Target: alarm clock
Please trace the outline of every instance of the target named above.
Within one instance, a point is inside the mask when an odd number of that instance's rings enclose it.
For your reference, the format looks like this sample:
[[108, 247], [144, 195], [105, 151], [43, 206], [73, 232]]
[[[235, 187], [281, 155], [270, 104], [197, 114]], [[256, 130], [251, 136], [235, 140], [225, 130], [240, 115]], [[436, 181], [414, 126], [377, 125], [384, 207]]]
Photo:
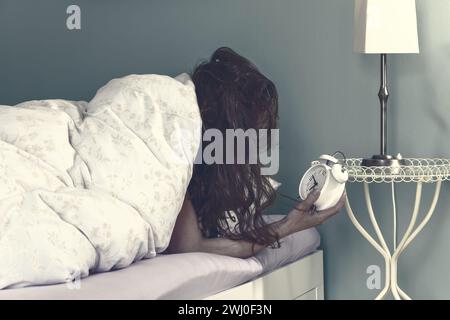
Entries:
[[304, 174], [299, 185], [299, 195], [302, 200], [305, 200], [310, 193], [315, 190], [319, 190], [321, 193], [315, 204], [316, 209], [320, 211], [334, 206], [340, 199], [345, 189], [345, 184], [348, 179], [348, 172], [339, 162], [335, 157], [328, 155], [321, 155], [318, 160], [311, 162], [311, 166]]

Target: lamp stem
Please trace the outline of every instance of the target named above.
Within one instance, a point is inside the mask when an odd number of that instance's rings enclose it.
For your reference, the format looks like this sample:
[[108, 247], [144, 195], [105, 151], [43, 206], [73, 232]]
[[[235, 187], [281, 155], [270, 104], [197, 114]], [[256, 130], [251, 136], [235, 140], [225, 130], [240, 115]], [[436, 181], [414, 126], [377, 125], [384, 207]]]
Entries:
[[381, 78], [380, 89], [378, 95], [380, 102], [380, 154], [371, 156], [373, 158], [366, 158], [362, 160], [361, 165], [367, 167], [381, 166], [398, 167], [407, 163], [402, 159], [400, 155], [395, 157], [388, 155], [387, 150], [387, 105], [389, 93], [387, 82], [387, 54], [381, 54]]
[[381, 74], [380, 89], [378, 95], [380, 102], [380, 111], [381, 115], [380, 120], [380, 155], [387, 155], [387, 104], [389, 93], [387, 83], [387, 54], [381, 54]]

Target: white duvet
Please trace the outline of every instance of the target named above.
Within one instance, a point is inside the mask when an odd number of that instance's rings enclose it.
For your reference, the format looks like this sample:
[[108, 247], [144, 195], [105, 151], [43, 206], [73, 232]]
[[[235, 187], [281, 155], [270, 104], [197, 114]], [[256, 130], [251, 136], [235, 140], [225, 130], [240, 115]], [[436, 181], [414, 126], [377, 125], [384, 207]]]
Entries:
[[133, 75], [111, 81], [98, 92], [90, 103], [59, 100], [30, 101], [13, 107], [0, 106], [0, 288], [64, 282], [87, 276], [91, 272], [123, 268], [140, 259], [152, 257], [166, 249], [192, 173], [193, 164], [200, 140], [201, 121], [193, 85], [187, 74], [174, 78], [157, 75]]

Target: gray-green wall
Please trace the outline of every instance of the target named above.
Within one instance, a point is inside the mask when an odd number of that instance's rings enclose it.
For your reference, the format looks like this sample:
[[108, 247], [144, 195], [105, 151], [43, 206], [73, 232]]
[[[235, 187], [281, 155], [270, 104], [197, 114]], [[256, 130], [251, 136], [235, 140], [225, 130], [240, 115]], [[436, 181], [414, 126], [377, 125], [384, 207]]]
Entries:
[[[14, 104], [24, 100], [49, 98], [90, 99], [98, 88], [111, 78], [133, 73], [160, 73], [172, 75], [190, 70], [202, 58], [206, 58], [217, 46], [228, 45], [252, 60], [277, 84], [280, 95], [281, 163], [278, 178], [284, 184], [281, 190], [292, 195], [296, 193], [298, 180], [310, 161], [320, 154], [340, 150], [352, 157], [370, 155], [378, 151], [378, 57], [352, 53], [353, 0], [130, 0], [80, 0], [76, 1], [56, 0], [0, 0], [0, 104]], [[428, 157], [450, 157], [450, 0], [417, 0], [420, 34], [421, 54], [390, 57], [390, 145], [392, 151], [399, 151], [405, 156]], [[445, 183], [436, 213], [430, 223], [401, 259], [399, 280], [403, 289], [415, 298], [450, 298], [450, 250], [450, 211], [449, 186]], [[366, 267], [373, 264], [383, 266], [383, 261], [352, 227], [343, 211], [337, 218], [321, 227], [325, 257], [326, 297], [333, 299], [363, 299], [373, 297], [377, 293], [366, 288]], [[386, 234], [391, 234], [391, 219], [389, 201], [389, 186], [378, 187], [374, 191], [374, 202], [378, 217]], [[400, 232], [403, 232], [412, 207], [414, 187], [401, 185], [398, 197]], [[73, 3], [80, 5], [82, 12], [82, 31], [68, 31], [65, 26], [67, 6]], [[363, 222], [367, 223], [360, 186], [350, 186], [350, 197]], [[290, 204], [281, 200], [275, 210], [287, 209]], [[431, 189], [426, 187], [424, 207], [428, 205]]]

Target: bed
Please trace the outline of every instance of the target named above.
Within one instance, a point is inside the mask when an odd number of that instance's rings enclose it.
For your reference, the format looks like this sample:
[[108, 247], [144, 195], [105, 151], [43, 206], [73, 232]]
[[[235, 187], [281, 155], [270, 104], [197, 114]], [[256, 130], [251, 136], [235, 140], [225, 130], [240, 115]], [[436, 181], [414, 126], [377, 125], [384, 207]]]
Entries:
[[46, 286], [38, 286], [15, 289], [0, 290], [0, 300], [16, 300], [41, 299], [45, 300], [116, 299], [279, 299], [323, 299], [323, 277], [322, 252], [317, 249], [320, 243], [320, 238], [316, 229], [308, 229], [284, 238], [280, 249], [264, 249], [252, 258], [241, 259], [206, 253], [190, 253], [166, 255], [159, 255], [154, 258], [140, 261], [127, 268], [110, 272], [94, 274], [86, 278], [70, 283]]

